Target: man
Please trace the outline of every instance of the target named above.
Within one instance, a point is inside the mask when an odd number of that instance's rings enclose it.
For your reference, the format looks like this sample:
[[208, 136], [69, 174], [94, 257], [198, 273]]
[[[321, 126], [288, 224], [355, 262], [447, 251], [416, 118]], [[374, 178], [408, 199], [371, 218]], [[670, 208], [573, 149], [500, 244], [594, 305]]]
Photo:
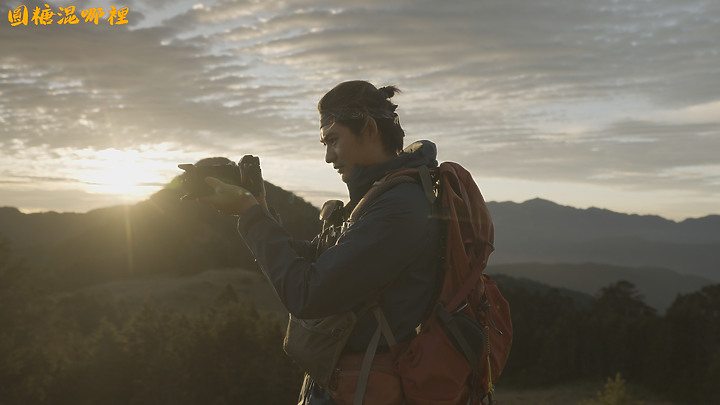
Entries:
[[[338, 379], [342, 380], [350, 359], [364, 353], [379, 324], [372, 311], [362, 311], [370, 300], [376, 299], [397, 341], [402, 342], [411, 338], [433, 299], [440, 265], [440, 224], [431, 215], [431, 207], [419, 183], [405, 183], [395, 186], [374, 199], [356, 222], [344, 227], [339, 237], [328, 246], [318, 249], [318, 237], [313, 241], [296, 241], [269, 215], [262, 198], [258, 200], [242, 188], [209, 177], [207, 181], [217, 192], [202, 199], [222, 212], [239, 216], [238, 230], [253, 253], [261, 269], [292, 316], [301, 319], [322, 319], [353, 311], [359, 316], [342, 351], [344, 357], [338, 363], [334, 383], [321, 386], [307, 377], [299, 400], [304, 404], [336, 404]], [[350, 200], [345, 208], [348, 214], [375, 183], [388, 173], [404, 168], [437, 167], [435, 144], [425, 141], [416, 143], [402, 151], [404, 133], [395, 110], [397, 106], [388, 100], [399, 90], [391, 86], [378, 89], [367, 81], [352, 81], [338, 84], [319, 101], [321, 142], [326, 150], [325, 159], [339, 174], [348, 187]], [[380, 342], [375, 364], [391, 351], [384, 337]], [[368, 395], [372, 395], [375, 378], [371, 375], [367, 388]]]

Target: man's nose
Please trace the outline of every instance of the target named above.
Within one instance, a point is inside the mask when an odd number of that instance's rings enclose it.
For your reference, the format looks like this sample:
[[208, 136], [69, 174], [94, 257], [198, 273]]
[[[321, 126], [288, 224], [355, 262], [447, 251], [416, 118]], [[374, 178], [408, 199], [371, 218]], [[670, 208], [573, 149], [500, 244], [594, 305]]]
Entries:
[[333, 163], [336, 157], [336, 155], [333, 150], [330, 146], [327, 146], [326, 149], [325, 159], [326, 163]]

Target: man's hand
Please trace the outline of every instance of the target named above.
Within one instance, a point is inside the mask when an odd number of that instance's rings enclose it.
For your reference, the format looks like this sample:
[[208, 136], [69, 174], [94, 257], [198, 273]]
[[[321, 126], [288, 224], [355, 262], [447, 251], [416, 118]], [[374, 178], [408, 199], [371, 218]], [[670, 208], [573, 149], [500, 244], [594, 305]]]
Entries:
[[213, 188], [214, 193], [210, 195], [197, 198], [200, 202], [211, 205], [221, 212], [226, 214], [235, 215], [242, 215], [248, 209], [254, 205], [258, 205], [258, 200], [248, 191], [241, 187], [225, 183], [213, 177], [206, 177], [205, 182]]

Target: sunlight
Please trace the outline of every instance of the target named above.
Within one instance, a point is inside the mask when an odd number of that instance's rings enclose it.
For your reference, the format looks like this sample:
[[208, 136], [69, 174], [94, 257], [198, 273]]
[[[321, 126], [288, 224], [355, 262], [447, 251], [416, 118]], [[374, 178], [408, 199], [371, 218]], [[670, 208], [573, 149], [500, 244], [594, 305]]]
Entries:
[[108, 194], [121, 196], [128, 200], [135, 200], [148, 196], [162, 186], [167, 180], [168, 163], [163, 159], [158, 159], [157, 151], [125, 150], [120, 150], [113, 148], [96, 151], [82, 151], [82, 157], [78, 163], [81, 168], [77, 174], [77, 178], [87, 186], [86, 191], [95, 194]]

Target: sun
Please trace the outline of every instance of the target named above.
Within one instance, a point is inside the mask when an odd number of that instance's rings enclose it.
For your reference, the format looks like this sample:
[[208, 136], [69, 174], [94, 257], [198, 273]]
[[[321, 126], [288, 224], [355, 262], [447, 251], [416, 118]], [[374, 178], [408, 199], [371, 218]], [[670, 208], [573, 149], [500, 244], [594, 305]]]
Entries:
[[78, 174], [79, 181], [84, 184], [87, 192], [97, 194], [117, 195], [127, 200], [136, 200], [148, 196], [159, 188], [164, 182], [163, 174], [167, 171], [166, 162], [162, 160], [158, 160], [156, 155], [139, 150], [121, 150], [113, 148], [95, 151], [91, 155], [85, 156], [81, 163], [82, 169]]

